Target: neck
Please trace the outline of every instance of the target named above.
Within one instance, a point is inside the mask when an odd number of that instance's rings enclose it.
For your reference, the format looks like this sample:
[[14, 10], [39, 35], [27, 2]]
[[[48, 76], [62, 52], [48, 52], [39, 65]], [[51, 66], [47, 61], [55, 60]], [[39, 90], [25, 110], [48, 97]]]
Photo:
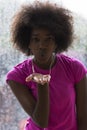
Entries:
[[38, 62], [34, 57], [33, 61], [37, 66], [43, 69], [51, 69], [54, 65], [56, 61], [55, 58], [56, 60], [55, 55], [54, 53], [50, 58], [48, 62], [44, 64], [38, 63]]

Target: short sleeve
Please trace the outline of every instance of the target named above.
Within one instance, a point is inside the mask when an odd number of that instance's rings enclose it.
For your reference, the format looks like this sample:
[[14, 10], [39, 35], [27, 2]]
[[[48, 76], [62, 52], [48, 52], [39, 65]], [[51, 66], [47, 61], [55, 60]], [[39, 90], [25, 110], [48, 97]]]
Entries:
[[20, 83], [26, 85], [26, 81], [25, 80], [28, 75], [28, 71], [24, 63], [22, 63], [16, 66], [11, 70], [7, 73], [6, 78], [6, 82], [8, 82], [8, 80], [12, 80]]
[[84, 64], [80, 61], [78, 60], [74, 60], [73, 63], [72, 68], [74, 76], [75, 83], [78, 83], [87, 73], [87, 69]]

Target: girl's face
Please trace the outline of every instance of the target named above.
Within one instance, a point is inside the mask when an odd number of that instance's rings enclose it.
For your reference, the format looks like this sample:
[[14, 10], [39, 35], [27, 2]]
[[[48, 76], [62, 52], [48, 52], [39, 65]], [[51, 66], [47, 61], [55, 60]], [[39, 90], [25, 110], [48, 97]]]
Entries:
[[44, 29], [33, 29], [32, 32], [30, 42], [29, 47], [34, 56], [34, 61], [35, 61], [37, 65], [41, 66], [45, 66], [50, 64], [53, 56], [53, 52], [54, 52], [56, 48], [55, 39], [54, 37], [48, 30]]

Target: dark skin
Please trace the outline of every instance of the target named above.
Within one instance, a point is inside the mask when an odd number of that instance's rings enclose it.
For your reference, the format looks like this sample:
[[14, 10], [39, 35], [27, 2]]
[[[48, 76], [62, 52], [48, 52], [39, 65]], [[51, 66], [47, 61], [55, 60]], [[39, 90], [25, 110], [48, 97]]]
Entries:
[[78, 125], [78, 130], [87, 130], [87, 77], [86, 76], [77, 84], [76, 85], [76, 93], [77, 97], [76, 95], [77, 101], [76, 100], [77, 104], [76, 102], [77, 113]]
[[[28, 77], [27, 78], [27, 82], [34, 80], [34, 82], [37, 82], [38, 86], [38, 100], [36, 101], [28, 89], [28, 88], [20, 84], [15, 82], [16, 81], [8, 81], [8, 83], [10, 86], [12, 90], [21, 104], [25, 111], [33, 118], [34, 122], [36, 122], [41, 128], [47, 127], [48, 123], [49, 111], [49, 85], [48, 80], [36, 81], [33, 77], [38, 75], [40, 75], [36, 73], [34, 74], [33, 74]], [[54, 42], [54, 37], [51, 35], [49, 31], [41, 29], [36, 29], [32, 31], [32, 33], [29, 48], [30, 48], [32, 52], [35, 57], [34, 56], [33, 62], [39, 66], [41, 68], [45, 69], [49, 69], [50, 64], [53, 62], [52, 66], [54, 65], [55, 61], [55, 57], [53, 57], [53, 53], [56, 47], [55, 40]], [[19, 93], [20, 91], [21, 95]], [[43, 53], [44, 52], [46, 53]], [[20, 87], [17, 87], [18, 86]]]
[[[49, 107], [49, 98], [48, 89], [48, 85], [46, 84], [43, 86], [42, 87], [39, 83], [38, 86], [38, 99], [36, 103], [36, 101], [30, 92], [28, 88], [20, 84], [15, 82], [16, 81], [8, 81], [8, 83], [10, 86], [13, 92], [24, 109], [28, 114], [28, 115], [32, 117], [32, 118], [36, 124], [43, 128], [46, 127], [47, 127], [48, 123]], [[21, 94], [18, 93], [20, 92]]]
[[53, 55], [52, 53], [54, 52], [56, 48], [55, 39], [53, 35], [48, 31], [44, 29], [34, 29], [32, 32], [31, 38], [30, 42], [29, 47], [34, 56], [34, 60], [35, 64], [36, 64], [41, 68], [45, 69], [49, 69], [49, 67], [53, 59]]
[[[8, 81], [8, 83], [12, 90], [15, 95], [24, 109], [32, 118], [36, 124], [43, 128], [48, 126], [49, 110], [49, 100], [50, 102], [49, 95], [49, 81], [47, 80], [42, 80], [44, 79], [39, 80], [35, 80], [34, 77], [40, 75], [36, 73], [35, 73], [30, 76], [27, 77], [27, 82], [28, 82], [32, 80], [37, 83], [38, 87], [38, 97], [37, 102], [34, 98], [28, 88], [14, 81]], [[56, 61], [55, 56], [53, 58], [53, 53], [56, 48], [55, 40], [53, 36], [52, 36], [48, 30], [42, 29], [34, 29], [32, 32], [31, 38], [30, 42], [29, 47], [31, 50], [34, 56], [33, 62], [36, 64], [41, 68], [45, 69], [49, 69], [49, 67], [52, 61], [52, 66], [54, 66]], [[86, 103], [87, 95], [87, 83], [86, 76], [77, 84], [76, 85], [76, 99], [77, 105], [76, 103], [77, 114], [78, 126], [78, 130], [87, 130], [87, 101]], [[20, 95], [19, 93], [20, 91]], [[46, 53], [43, 53], [44, 52]]]

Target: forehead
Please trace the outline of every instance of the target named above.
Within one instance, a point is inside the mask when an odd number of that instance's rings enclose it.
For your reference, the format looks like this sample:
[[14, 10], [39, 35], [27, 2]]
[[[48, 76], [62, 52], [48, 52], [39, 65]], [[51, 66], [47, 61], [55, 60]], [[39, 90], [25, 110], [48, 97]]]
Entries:
[[32, 36], [41, 36], [39, 35], [45, 36], [43, 35], [48, 36], [52, 36], [52, 34], [48, 29], [40, 28], [36, 28], [32, 30]]

